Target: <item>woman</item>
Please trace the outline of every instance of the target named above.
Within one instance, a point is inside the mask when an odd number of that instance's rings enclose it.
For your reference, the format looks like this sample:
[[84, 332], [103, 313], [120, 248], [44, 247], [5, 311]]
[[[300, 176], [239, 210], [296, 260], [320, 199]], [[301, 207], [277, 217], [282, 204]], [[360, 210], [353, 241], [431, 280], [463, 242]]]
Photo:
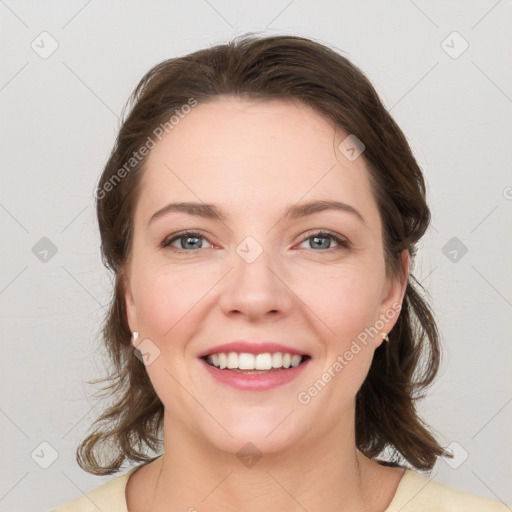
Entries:
[[[261, 511], [329, 510], [344, 511], [507, 511], [505, 505], [434, 482], [414, 470], [431, 470], [438, 456], [449, 456], [417, 415], [414, 402], [435, 377], [440, 359], [438, 334], [434, 318], [409, 271], [416, 245], [430, 223], [422, 174], [403, 135], [364, 75], [343, 56], [316, 42], [301, 37], [279, 36], [263, 38], [250, 37], [161, 63], [148, 72], [133, 92], [131, 106], [97, 188], [97, 211], [105, 264], [116, 274], [115, 292], [103, 334], [115, 369], [108, 379], [115, 401], [77, 451], [77, 461], [85, 471], [102, 476], [117, 472], [125, 460], [143, 463], [58, 511]], [[386, 449], [391, 450], [391, 462], [376, 458]], [[143, 445], [157, 452], [163, 443], [161, 455], [148, 457]]]

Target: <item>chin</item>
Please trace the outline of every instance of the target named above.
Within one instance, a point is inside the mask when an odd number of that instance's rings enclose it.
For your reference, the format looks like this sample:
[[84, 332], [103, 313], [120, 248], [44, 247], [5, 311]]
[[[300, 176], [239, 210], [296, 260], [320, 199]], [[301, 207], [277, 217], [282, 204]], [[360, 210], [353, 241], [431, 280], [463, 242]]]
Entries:
[[250, 414], [244, 419], [225, 414], [219, 415], [223, 418], [222, 427], [217, 424], [215, 429], [203, 433], [209, 443], [218, 450], [240, 458], [247, 454], [256, 456], [271, 455], [277, 455], [293, 447], [307, 433], [297, 431], [298, 425], [291, 421], [291, 415], [287, 417], [291, 410], [284, 414], [282, 409], [265, 412], [261, 410], [257, 413]]
[[259, 431], [252, 434], [234, 435], [233, 439], [227, 435], [222, 439], [217, 438], [209, 440], [213, 447], [222, 452], [229, 455], [235, 456], [249, 468], [252, 464], [246, 462], [246, 458], [254, 460], [259, 459], [266, 456], [279, 455], [285, 452], [295, 445], [294, 440], [287, 435], [281, 436], [277, 436], [272, 439], [265, 433]]

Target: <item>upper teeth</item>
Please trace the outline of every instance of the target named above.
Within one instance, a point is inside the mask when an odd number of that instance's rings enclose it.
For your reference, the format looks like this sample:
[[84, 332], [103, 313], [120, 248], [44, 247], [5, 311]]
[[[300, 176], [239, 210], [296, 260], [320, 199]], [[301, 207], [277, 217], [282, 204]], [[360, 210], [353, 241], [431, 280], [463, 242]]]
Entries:
[[219, 353], [209, 355], [207, 359], [209, 363], [221, 369], [259, 370], [269, 370], [273, 368], [286, 368], [298, 366], [302, 360], [302, 356], [279, 352], [275, 353], [265, 353], [257, 354], [229, 352], [231, 353]]

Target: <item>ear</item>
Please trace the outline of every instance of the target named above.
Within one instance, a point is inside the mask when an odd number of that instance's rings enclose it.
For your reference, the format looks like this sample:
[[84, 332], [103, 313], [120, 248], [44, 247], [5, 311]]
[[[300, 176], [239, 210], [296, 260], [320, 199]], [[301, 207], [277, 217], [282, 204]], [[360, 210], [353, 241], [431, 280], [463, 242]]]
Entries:
[[132, 291], [132, 286], [129, 277], [124, 273], [122, 279], [123, 285], [122, 285], [128, 324], [131, 332], [137, 331], [137, 316], [135, 303]]
[[[407, 287], [410, 265], [410, 257], [408, 249], [404, 249], [400, 255], [400, 270], [399, 275], [390, 277], [386, 280], [387, 284], [383, 292], [383, 297], [379, 309], [379, 316], [376, 322], [379, 326], [382, 336], [376, 336], [377, 347], [382, 341], [382, 337], [390, 332], [398, 319], [401, 307]], [[380, 328], [383, 323], [384, 325]]]

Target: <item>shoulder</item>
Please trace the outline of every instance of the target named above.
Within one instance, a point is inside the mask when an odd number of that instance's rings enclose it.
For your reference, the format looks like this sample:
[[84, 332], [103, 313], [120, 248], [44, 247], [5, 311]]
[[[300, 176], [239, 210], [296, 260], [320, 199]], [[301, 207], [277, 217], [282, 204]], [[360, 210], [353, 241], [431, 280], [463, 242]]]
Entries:
[[89, 492], [83, 496], [72, 501], [52, 511], [53, 512], [97, 512], [100, 510], [122, 512], [128, 512], [126, 503], [125, 492], [126, 487], [129, 477], [137, 468], [133, 468], [125, 474], [114, 479]]
[[404, 474], [391, 503], [385, 512], [457, 512], [461, 511], [468, 512], [510, 512], [509, 508], [501, 502], [489, 499], [460, 490], [434, 480], [415, 471], [407, 469]]

